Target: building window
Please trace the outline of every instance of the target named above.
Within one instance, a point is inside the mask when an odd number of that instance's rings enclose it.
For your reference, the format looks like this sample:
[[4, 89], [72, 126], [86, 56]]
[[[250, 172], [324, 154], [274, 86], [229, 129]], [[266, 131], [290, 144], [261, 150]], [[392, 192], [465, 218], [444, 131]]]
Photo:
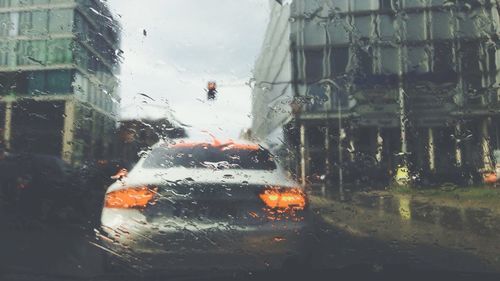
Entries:
[[45, 91], [45, 72], [39, 71], [35, 72], [32, 72], [28, 79], [28, 94], [36, 94], [41, 93]]
[[22, 12], [20, 16], [19, 33], [21, 35], [42, 35], [47, 34], [48, 30], [47, 26], [48, 20], [48, 12], [43, 10], [42, 11]]
[[381, 58], [380, 56], [381, 64], [381, 70], [382, 74], [398, 74], [400, 69], [400, 62], [399, 60], [400, 56], [398, 48], [390, 47], [384, 47], [380, 49]]
[[87, 50], [80, 44], [75, 44], [74, 49], [75, 56], [75, 60], [76, 64], [82, 68], [87, 70], [88, 69], [89, 55]]
[[428, 55], [424, 46], [409, 46], [407, 49], [407, 58], [406, 62], [407, 72], [410, 73], [420, 74], [429, 72], [429, 60]]
[[449, 82], [456, 81], [457, 76], [454, 67], [453, 50], [451, 42], [435, 42], [434, 45], [434, 53], [433, 68], [434, 78], [438, 80], [438, 82]]
[[50, 93], [65, 94], [70, 94], [72, 91], [72, 71], [66, 70], [56, 70], [52, 71], [47, 71], [46, 76], [46, 92]]
[[462, 63], [462, 68], [463, 78], [466, 83], [468, 88], [477, 89], [482, 88], [482, 73], [480, 67], [481, 60], [480, 55], [480, 42], [462, 42], [461, 44], [460, 51]]
[[10, 15], [10, 21], [11, 25], [9, 31], [9, 36], [17, 36], [19, 33], [19, 13], [17, 12], [11, 12]]
[[396, 31], [396, 21], [394, 17], [387, 15], [380, 15], [379, 18], [379, 24], [378, 33], [381, 39], [385, 41], [392, 41], [395, 39]]
[[9, 32], [10, 26], [10, 18], [8, 13], [1, 13], [0, 16], [0, 36], [7, 36]]
[[9, 55], [9, 42], [7, 41], [2, 41], [4, 42], [0, 42], [0, 64], [1, 66], [5, 66], [9, 65], [9, 59], [8, 61]]
[[21, 75], [22, 76], [24, 75], [20, 74], [19, 74], [11, 72], [5, 72], [1, 74], [0, 75], [0, 95], [8, 95], [13, 93], [18, 94], [19, 92], [18, 86], [22, 86], [26, 85], [26, 77], [23, 82]]
[[18, 41], [18, 54], [17, 61], [18, 65], [38, 65], [42, 66], [46, 64], [47, 46], [46, 41], [42, 40], [35, 41]]
[[21, 12], [20, 17], [19, 30], [20, 28], [19, 33], [21, 35], [28, 35], [31, 33], [32, 25], [32, 13], [30, 12]]
[[60, 155], [62, 144], [61, 132], [64, 124], [64, 102], [44, 102], [29, 100], [24, 100], [13, 104], [13, 110], [12, 127], [17, 129], [12, 131], [12, 150], [18, 151], [54, 155]]
[[330, 62], [331, 72], [334, 77], [344, 74], [346, 71], [349, 59], [349, 48], [347, 47], [335, 47], [334, 49], [333, 47], [330, 56]]
[[451, 11], [432, 11], [431, 14], [432, 18], [431, 29], [433, 39], [449, 39], [453, 37], [452, 31], [455, 24], [454, 22], [455, 20]]
[[356, 37], [363, 38], [370, 38], [373, 36], [374, 28], [372, 16], [356, 16], [354, 19], [354, 28], [353, 32]]
[[72, 32], [73, 22], [73, 10], [69, 9], [66, 9], [62, 10], [51, 10], [49, 14], [49, 29], [50, 33], [68, 33]]
[[379, 0], [379, 7], [381, 10], [385, 10], [392, 9], [392, 0]]
[[72, 57], [71, 40], [69, 39], [53, 39], [48, 42], [48, 63], [57, 64], [69, 63], [72, 61]]
[[377, 1], [379, 0], [351, 0], [351, 9], [354, 11], [360, 11], [377, 10]]
[[418, 41], [425, 40], [426, 38], [426, 21], [425, 14], [421, 12], [419, 13], [410, 13], [407, 15], [406, 24], [406, 39], [412, 41]]
[[47, 94], [70, 94], [72, 91], [72, 71], [68, 70], [54, 70], [50, 71], [36, 71], [31, 73], [28, 78], [28, 94], [41, 94], [39, 93]]
[[14, 12], [10, 13], [1, 13], [0, 16], [0, 36], [4, 37], [9, 36], [17, 36], [19, 33], [19, 13], [17, 12]]
[[373, 75], [373, 52], [371, 47], [364, 48], [358, 47], [355, 52], [355, 56], [353, 58], [353, 62], [356, 83], [360, 84], [364, 84], [369, 83], [369, 81]]
[[313, 82], [318, 81], [323, 78], [323, 65], [324, 53], [323, 49], [319, 49], [317, 50], [308, 50], [304, 51], [305, 55], [306, 63], [305, 61], [306, 67], [306, 78], [307, 82]]

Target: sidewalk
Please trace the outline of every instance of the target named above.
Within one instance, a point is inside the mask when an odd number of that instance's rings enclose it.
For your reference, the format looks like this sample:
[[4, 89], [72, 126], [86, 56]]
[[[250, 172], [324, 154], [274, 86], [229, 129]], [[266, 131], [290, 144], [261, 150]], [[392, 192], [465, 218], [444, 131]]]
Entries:
[[[348, 204], [354, 206], [380, 211], [399, 216], [401, 219], [417, 221], [438, 225], [445, 228], [459, 230], [466, 230], [482, 236], [498, 236], [500, 233], [500, 190], [485, 190], [485, 194], [477, 194], [479, 189], [472, 190], [474, 196], [465, 195], [466, 190], [461, 190], [439, 191], [435, 190], [419, 191], [397, 190], [385, 191], [355, 192], [348, 194]], [[327, 198], [336, 201], [332, 197]], [[461, 197], [459, 193], [463, 193]]]
[[456, 201], [440, 198], [431, 198], [427, 196], [401, 193], [401, 192], [379, 191], [375, 192], [361, 192], [349, 194], [347, 201], [342, 202], [332, 197], [314, 195], [310, 196], [312, 209], [327, 223], [344, 230], [357, 237], [370, 237], [390, 243], [408, 243], [417, 245], [429, 245], [445, 248], [479, 257], [496, 270], [500, 270], [500, 213], [495, 209], [491, 209], [484, 205], [475, 205], [473, 201], [467, 202]]
[[410, 196], [416, 200], [430, 202], [436, 205], [456, 206], [464, 208], [477, 208], [488, 209], [495, 213], [500, 214], [500, 188], [496, 188], [490, 185], [485, 186], [473, 187], [464, 187], [460, 188], [452, 186], [442, 186], [441, 188], [425, 189], [413, 189], [401, 187], [396, 187], [388, 191], [378, 192], [374, 192], [383, 195], [390, 195], [390, 194]]

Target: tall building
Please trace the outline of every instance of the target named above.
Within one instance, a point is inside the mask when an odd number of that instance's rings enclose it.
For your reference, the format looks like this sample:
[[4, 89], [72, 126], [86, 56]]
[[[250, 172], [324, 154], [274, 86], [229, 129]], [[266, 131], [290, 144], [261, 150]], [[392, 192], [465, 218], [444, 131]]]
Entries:
[[339, 166], [348, 167], [346, 178], [355, 181], [372, 171], [376, 171], [375, 177], [389, 178], [402, 167], [410, 169], [410, 174], [437, 180], [444, 180], [461, 176], [468, 177], [485, 169], [493, 169], [492, 152], [500, 147], [500, 107], [498, 90], [500, 59], [498, 50], [499, 14], [497, 1], [489, 0], [323, 0], [319, 1], [295, 0], [289, 5], [280, 5], [270, 0], [272, 11], [261, 54], [255, 65], [255, 85], [253, 95], [253, 136], [262, 139], [279, 135], [295, 147], [295, 170], [304, 183], [313, 183], [324, 174], [328, 178], [336, 178]]
[[24, 151], [61, 156], [67, 162], [77, 164], [86, 159], [109, 157], [113, 151], [113, 142], [119, 105], [119, 97], [117, 91], [118, 80], [115, 76], [119, 68], [119, 55], [120, 27], [103, 1], [95, 0], [0, 0], [0, 121], [3, 144], [8, 150], [20, 152]]

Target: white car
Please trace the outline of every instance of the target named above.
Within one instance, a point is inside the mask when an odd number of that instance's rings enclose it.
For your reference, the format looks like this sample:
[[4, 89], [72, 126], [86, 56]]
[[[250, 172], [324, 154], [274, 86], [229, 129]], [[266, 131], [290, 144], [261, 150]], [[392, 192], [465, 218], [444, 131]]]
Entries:
[[126, 176], [112, 184], [107, 191], [101, 220], [104, 246], [118, 258], [150, 269], [165, 270], [243, 269], [280, 268], [287, 265], [294, 266], [305, 261], [307, 257], [306, 239], [310, 233], [309, 222], [308, 200], [305, 192], [296, 182], [288, 178], [267, 150], [253, 143], [215, 140], [209, 142], [185, 139], [156, 144]]

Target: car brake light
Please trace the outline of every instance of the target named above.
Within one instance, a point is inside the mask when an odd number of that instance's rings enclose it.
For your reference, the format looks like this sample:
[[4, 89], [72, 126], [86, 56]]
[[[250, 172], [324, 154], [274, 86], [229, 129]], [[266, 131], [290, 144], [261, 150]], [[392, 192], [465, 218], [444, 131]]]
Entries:
[[300, 209], [304, 209], [306, 205], [306, 197], [305, 193], [301, 190], [297, 188], [270, 188], [263, 191], [259, 196], [266, 206], [272, 208], [283, 208]]
[[140, 187], [136, 187], [117, 190], [106, 194], [105, 201], [105, 207], [110, 208], [118, 208], [122, 209], [135, 208], [144, 208], [155, 201], [155, 196], [157, 193], [157, 188], [153, 187], [144, 186]]

